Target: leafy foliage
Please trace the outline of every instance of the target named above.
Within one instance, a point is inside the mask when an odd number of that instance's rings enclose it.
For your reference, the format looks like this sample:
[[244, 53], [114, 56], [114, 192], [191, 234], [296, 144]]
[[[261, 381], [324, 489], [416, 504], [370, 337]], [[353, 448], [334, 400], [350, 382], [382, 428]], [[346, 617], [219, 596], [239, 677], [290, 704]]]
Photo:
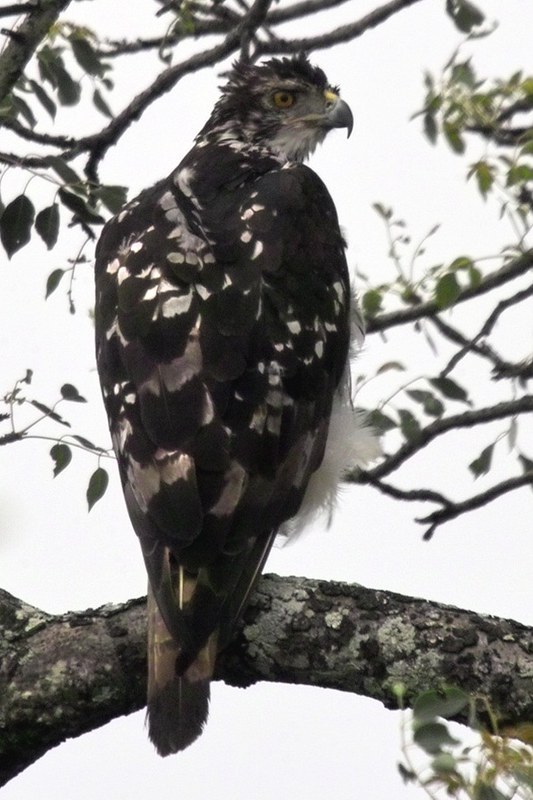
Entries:
[[[481, 698], [470, 696], [456, 686], [423, 692], [414, 700], [412, 714], [404, 713], [402, 724], [402, 746], [403, 762], [397, 766], [404, 782], [417, 784], [431, 800], [450, 798], [461, 800], [531, 800], [533, 789], [533, 724], [524, 724], [500, 732], [494, 710]], [[466, 746], [450, 732], [448, 720], [459, 715], [468, 716], [471, 726], [478, 732], [470, 737], [474, 742]], [[403, 708], [405, 689], [401, 684], [394, 688], [399, 704]], [[479, 720], [479, 716], [489, 721], [490, 731]]]

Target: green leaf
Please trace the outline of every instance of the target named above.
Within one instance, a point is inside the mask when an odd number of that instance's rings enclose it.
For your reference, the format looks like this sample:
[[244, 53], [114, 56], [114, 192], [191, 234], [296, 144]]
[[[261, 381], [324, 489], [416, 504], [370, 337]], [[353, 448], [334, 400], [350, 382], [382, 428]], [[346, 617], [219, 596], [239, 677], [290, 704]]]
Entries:
[[457, 762], [454, 756], [448, 752], [440, 752], [433, 760], [431, 764], [433, 770], [437, 773], [451, 773], [457, 771]]
[[31, 128], [35, 127], [37, 121], [31, 109], [24, 99], [18, 95], [12, 93], [11, 97], [13, 108], [17, 116], [20, 115], [27, 121]]
[[429, 379], [430, 384], [440, 391], [447, 398], [464, 402], [469, 405], [471, 405], [471, 401], [469, 399], [466, 391], [455, 381], [447, 377], [439, 377], [435, 378]]
[[58, 98], [61, 104], [67, 106], [72, 106], [78, 104], [81, 94], [81, 89], [79, 83], [75, 82], [64, 67], [57, 67], [56, 71]]
[[400, 762], [397, 766], [401, 777], [405, 785], [406, 784], [416, 780], [418, 775], [410, 769], [406, 767]]
[[95, 445], [89, 440], [82, 436], [78, 435], [73, 435], [72, 439], [73, 437], [77, 441], [84, 447], [91, 450], [101, 452], [103, 448], [100, 448]]
[[0, 237], [9, 259], [16, 252], [23, 247], [30, 241], [31, 235], [31, 228], [33, 223], [35, 211], [33, 204], [26, 195], [21, 194], [17, 197], [6, 206], [0, 220]]
[[449, 687], [444, 687], [440, 690], [428, 690], [418, 695], [413, 705], [413, 714], [415, 719], [421, 722], [433, 720], [437, 717], [449, 718], [454, 716], [469, 704], [469, 695], [459, 688], [451, 686]]
[[55, 477], [67, 467], [71, 461], [72, 457], [71, 449], [65, 444], [61, 443], [57, 443], [50, 449], [50, 455], [54, 461], [53, 476]]
[[512, 186], [520, 183], [524, 183], [533, 180], [533, 168], [524, 164], [519, 164], [510, 168], [507, 175], [506, 186]]
[[479, 456], [470, 463], [468, 467], [473, 474], [475, 478], [488, 473], [490, 471], [494, 445], [493, 443], [482, 450]]
[[385, 220], [390, 220], [392, 217], [392, 208], [387, 208], [380, 203], [377, 202], [372, 204], [372, 206], [377, 213]]
[[116, 185], [103, 185], [98, 187], [94, 190], [94, 194], [110, 212], [114, 214], [119, 212], [127, 201], [127, 187]]
[[42, 79], [48, 81], [56, 89], [58, 81], [57, 82], [56, 70], [59, 68], [64, 68], [59, 48], [44, 45], [37, 53], [39, 72]]
[[460, 134], [457, 124], [451, 122], [446, 120], [443, 124], [443, 131], [446, 139], [452, 150], [456, 153], [463, 154], [465, 150], [465, 143]]
[[109, 479], [107, 471], [103, 468], [99, 467], [93, 473], [90, 478], [86, 494], [89, 512], [95, 504], [97, 502], [102, 498], [107, 488]]
[[469, 174], [474, 174], [477, 182], [478, 188], [482, 196], [485, 198], [492, 187], [494, 180], [494, 171], [487, 161], [478, 161], [473, 166]]
[[470, 33], [474, 27], [481, 25], [485, 18], [484, 14], [469, 0], [446, 0], [446, 10], [448, 14], [452, 19], [459, 30], [464, 33]]
[[387, 431], [398, 427], [396, 422], [391, 418], [379, 410], [375, 409], [368, 413], [367, 418], [369, 425], [379, 433], [384, 433]]
[[508, 795], [505, 795], [494, 786], [484, 783], [480, 783], [476, 785], [473, 796], [477, 800], [509, 800]]
[[76, 387], [69, 383], [65, 383], [61, 388], [60, 391], [63, 399], [74, 402], [87, 402], [85, 398], [80, 395]]
[[433, 144], [435, 144], [437, 139], [438, 134], [438, 130], [434, 114], [429, 112], [425, 113], [423, 118], [424, 132], [429, 141]]
[[376, 289], [372, 289], [366, 292], [365, 292], [362, 298], [362, 307], [364, 312], [367, 317], [374, 317], [382, 308], [382, 295], [380, 291]]
[[93, 96], [93, 103], [97, 110], [101, 112], [105, 116], [112, 119], [114, 116], [108, 104], [104, 99], [102, 94], [99, 89], [95, 89]]
[[525, 94], [529, 96], [533, 96], [533, 77], [526, 77], [521, 83], [520, 88]]
[[408, 441], [415, 441], [420, 436], [420, 424], [409, 410], [405, 409], [400, 409], [398, 412], [400, 419], [400, 428], [404, 438]]
[[469, 59], [465, 62], [455, 63], [452, 69], [451, 78], [454, 83], [462, 83], [470, 88], [474, 88], [476, 82], [476, 78]]
[[59, 205], [55, 203], [39, 212], [35, 220], [35, 228], [37, 232], [46, 244], [48, 250], [52, 249], [57, 242], [59, 231]]
[[460, 743], [451, 736], [446, 725], [438, 722], [428, 721], [417, 726], [414, 732], [413, 737], [414, 742], [426, 752], [431, 755], [435, 755], [439, 753], [443, 746], [448, 746]]
[[55, 119], [57, 108], [55, 103], [47, 93], [41, 84], [33, 80], [29, 80], [29, 84], [33, 92], [38, 100], [48, 113], [52, 119]]
[[64, 183], [73, 185], [82, 184], [82, 180], [74, 170], [68, 164], [65, 160], [58, 156], [47, 156], [45, 160], [47, 164], [51, 167], [64, 182]]
[[36, 400], [30, 400], [31, 405], [38, 409], [42, 414], [49, 417], [55, 421], [67, 427], [70, 427], [70, 423], [65, 420], [56, 412], [50, 408], [46, 405]]
[[461, 289], [456, 276], [454, 272], [449, 272], [442, 276], [437, 283], [435, 291], [435, 301], [441, 310], [442, 309], [452, 306], [460, 295]]
[[463, 269], [469, 269], [472, 265], [472, 261], [469, 257], [465, 256], [460, 256], [455, 259], [450, 265], [450, 270], [457, 271]]
[[474, 288], [480, 285], [482, 280], [482, 275], [479, 269], [472, 265], [468, 269], [468, 274], [470, 286]]
[[74, 57], [82, 69], [89, 74], [96, 76], [101, 76], [105, 70], [97, 53], [88, 39], [77, 36], [72, 36], [69, 41], [71, 45]]
[[528, 788], [533, 791], [533, 765], [520, 764], [512, 769], [512, 773], [516, 780], [519, 784]]
[[92, 209], [88, 205], [86, 201], [81, 197], [65, 189], [59, 189], [59, 195], [61, 202], [81, 220], [90, 224], [104, 224], [104, 219]]
[[400, 371], [405, 371], [405, 366], [401, 362], [395, 361], [390, 361], [381, 365], [377, 371], [375, 375], [379, 375], [391, 370]]
[[425, 390], [418, 390], [414, 389], [405, 391], [415, 402], [422, 404], [425, 413], [429, 416], [436, 417], [440, 417], [444, 412], [444, 405], [432, 392]]
[[45, 299], [47, 299], [57, 288], [59, 284], [65, 273], [65, 270], [59, 268], [52, 271], [49, 275], [47, 279], [46, 286]]

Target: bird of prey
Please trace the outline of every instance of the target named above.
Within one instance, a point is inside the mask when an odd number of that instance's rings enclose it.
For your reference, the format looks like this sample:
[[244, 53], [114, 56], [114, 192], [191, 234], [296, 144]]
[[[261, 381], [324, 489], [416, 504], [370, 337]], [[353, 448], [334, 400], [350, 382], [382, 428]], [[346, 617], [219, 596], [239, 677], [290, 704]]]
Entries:
[[148, 733], [161, 756], [184, 749], [200, 734], [208, 714], [209, 686], [217, 653], [227, 645], [278, 531], [299, 528], [316, 510], [330, 505], [346, 464], [363, 464], [376, 454], [375, 442], [350, 405], [348, 361], [351, 341], [362, 336], [363, 324], [351, 298], [345, 250], [334, 204], [322, 180], [302, 162], [333, 128], [353, 128], [352, 112], [322, 71], [302, 56], [234, 65], [208, 120], [179, 166], [167, 177], [132, 200], [105, 226], [96, 251], [96, 349], [103, 394], [129, 516], [141, 545], [148, 574]]

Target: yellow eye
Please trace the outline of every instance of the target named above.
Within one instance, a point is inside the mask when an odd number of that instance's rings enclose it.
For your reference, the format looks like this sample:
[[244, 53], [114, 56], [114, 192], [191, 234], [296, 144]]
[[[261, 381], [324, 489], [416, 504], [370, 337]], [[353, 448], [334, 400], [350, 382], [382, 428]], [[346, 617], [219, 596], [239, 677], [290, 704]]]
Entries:
[[295, 101], [295, 96], [293, 93], [286, 91], [277, 91], [273, 96], [273, 100], [277, 108], [284, 109], [291, 107]]

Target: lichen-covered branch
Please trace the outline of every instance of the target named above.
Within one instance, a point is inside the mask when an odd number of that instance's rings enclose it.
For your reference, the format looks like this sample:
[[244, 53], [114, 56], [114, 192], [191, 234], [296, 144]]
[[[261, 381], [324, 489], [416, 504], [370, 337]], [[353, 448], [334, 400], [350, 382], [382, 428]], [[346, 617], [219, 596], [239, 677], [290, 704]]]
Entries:
[[[533, 631], [516, 622], [483, 616], [448, 606], [348, 584], [269, 575], [262, 577], [234, 641], [220, 658], [216, 677], [232, 685], [247, 686], [259, 681], [286, 682], [334, 688], [375, 698], [389, 707], [396, 706], [392, 686], [398, 682], [405, 684], [407, 701], [422, 690], [445, 684], [459, 685], [466, 691], [486, 696], [503, 721], [512, 724], [533, 719]], [[55, 616], [30, 607], [5, 592], [0, 592], [0, 786], [9, 780], [53, 746], [143, 706], [145, 690], [145, 618], [143, 598], [122, 605]]]
[[[7, 96], [21, 75], [26, 65], [34, 53], [40, 42], [44, 39], [51, 27], [69, 4], [71, 0], [42, 0], [32, 5], [32, 9], [17, 28], [9, 33], [9, 41], [0, 56], [0, 102]], [[24, 10], [28, 9], [26, 4]]]

